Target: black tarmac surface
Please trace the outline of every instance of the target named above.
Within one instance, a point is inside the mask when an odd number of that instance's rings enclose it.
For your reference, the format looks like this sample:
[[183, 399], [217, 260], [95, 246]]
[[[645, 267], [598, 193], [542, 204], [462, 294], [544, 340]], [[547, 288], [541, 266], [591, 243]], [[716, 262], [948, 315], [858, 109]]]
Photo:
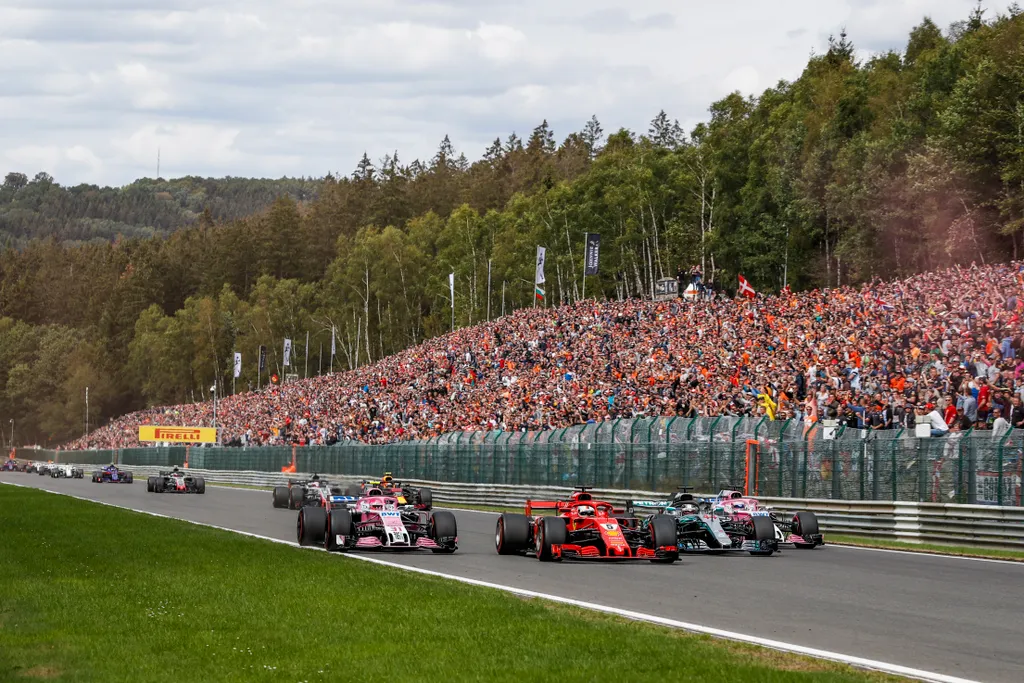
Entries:
[[[667, 566], [641, 562], [613, 563], [585, 562], [541, 563], [531, 558], [497, 556], [494, 547], [496, 514], [456, 510], [461, 550], [452, 556], [425, 552], [396, 554], [377, 552], [373, 556], [392, 562], [617, 607], [701, 625], [974, 680], [1017, 683], [1024, 680], [1024, 564], [826, 546], [809, 551], [788, 549], [768, 558], [737, 554], [721, 556], [684, 556], [680, 562]], [[296, 512], [272, 508], [270, 492], [209, 486], [205, 495], [149, 494], [143, 478], [130, 485], [105, 484], [2, 472], [0, 482], [11, 482], [294, 542]], [[5, 487], [0, 486], [0, 507]]]

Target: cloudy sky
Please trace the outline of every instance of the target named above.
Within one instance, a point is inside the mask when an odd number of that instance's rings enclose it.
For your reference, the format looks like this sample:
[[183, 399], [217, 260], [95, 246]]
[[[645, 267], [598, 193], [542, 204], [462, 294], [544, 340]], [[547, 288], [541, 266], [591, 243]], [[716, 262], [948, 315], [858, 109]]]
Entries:
[[[632, 0], [245, 0], [0, 0], [0, 173], [47, 171], [63, 184], [88, 183], [121, 185], [155, 173], [159, 148], [162, 176], [321, 176], [327, 172], [350, 173], [364, 150], [375, 160], [396, 149], [404, 162], [432, 156], [445, 133], [471, 159], [479, 158], [489, 141], [514, 131], [523, 136], [546, 117], [559, 141], [596, 113], [606, 131], [624, 127], [642, 131], [660, 108], [689, 128], [703, 117], [709, 103], [735, 89], [750, 94], [799, 74], [811, 51], [824, 52], [828, 37], [844, 26], [862, 54], [904, 47], [908, 31], [927, 14], [942, 27], [967, 17], [975, 0]], [[1007, 2], [983, 2], [992, 14]]]

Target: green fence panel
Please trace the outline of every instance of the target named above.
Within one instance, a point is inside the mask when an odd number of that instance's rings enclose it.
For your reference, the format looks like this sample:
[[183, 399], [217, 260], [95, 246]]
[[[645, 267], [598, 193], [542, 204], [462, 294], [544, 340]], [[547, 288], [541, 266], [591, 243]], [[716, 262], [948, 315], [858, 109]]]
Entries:
[[[1021, 505], [1021, 475], [1024, 462], [1024, 430], [952, 432], [944, 437], [915, 438], [911, 430], [873, 431], [735, 417], [682, 419], [661, 417], [602, 422], [540, 432], [458, 432], [418, 441], [371, 446], [352, 441], [328, 447], [295, 447], [240, 448], [192, 447], [187, 450], [190, 468], [279, 472], [295, 462], [297, 472], [376, 477], [390, 471], [397, 478], [476, 483], [578, 486], [643, 489], [669, 493], [684, 485], [710, 494], [724, 488], [743, 487], [749, 449], [759, 496]], [[185, 447], [73, 451], [17, 449], [17, 458], [101, 465], [116, 462], [124, 466], [182, 466], [186, 457]]]

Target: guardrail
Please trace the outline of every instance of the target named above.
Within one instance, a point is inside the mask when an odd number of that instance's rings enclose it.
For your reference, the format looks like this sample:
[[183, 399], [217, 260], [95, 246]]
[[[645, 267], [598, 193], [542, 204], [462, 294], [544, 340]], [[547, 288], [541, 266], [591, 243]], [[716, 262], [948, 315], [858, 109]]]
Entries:
[[[989, 548], [1024, 549], [1024, 509], [1017, 507], [924, 503], [892, 501], [858, 501], [765, 497], [760, 497], [761, 501], [784, 513], [808, 510], [816, 514], [823, 531], [864, 537], [885, 538], [915, 543], [947, 543]], [[404, 479], [410, 485], [430, 487], [436, 503], [521, 507], [527, 499], [555, 499], [567, 497], [573, 488], [557, 486], [459, 483]], [[286, 484], [288, 479], [307, 478], [311, 474], [194, 469], [188, 472], [204, 477], [208, 482], [264, 487]], [[665, 497], [662, 492], [597, 488], [592, 491], [595, 496], [621, 505], [630, 499], [655, 499]], [[128, 467], [139, 480], [169, 468], [165, 466], [134, 466]], [[345, 484], [376, 476], [330, 475], [327, 479]], [[88, 476], [91, 466], [84, 465]]]
[[279, 472], [283, 466], [334, 476], [389, 471], [402, 478], [495, 485], [560, 486], [586, 485], [604, 489], [674, 491], [680, 484], [704, 491], [737, 488], [744, 482], [761, 495], [787, 498], [1024, 506], [1024, 428], [1000, 432], [954, 433], [945, 437], [909, 438], [900, 430], [872, 432], [857, 430], [796, 429], [797, 425], [732, 420], [733, 428], [727, 432], [719, 429], [725, 418], [712, 420], [706, 431], [694, 420], [680, 433], [676, 419], [662, 418], [586, 426], [581, 430], [555, 430], [537, 433], [459, 432], [430, 441], [373, 445], [348, 443], [331, 446], [289, 446], [230, 448], [185, 446], [76, 451], [18, 450], [18, 457], [100, 464], [113, 462], [130, 467], [183, 465], [218, 470]]

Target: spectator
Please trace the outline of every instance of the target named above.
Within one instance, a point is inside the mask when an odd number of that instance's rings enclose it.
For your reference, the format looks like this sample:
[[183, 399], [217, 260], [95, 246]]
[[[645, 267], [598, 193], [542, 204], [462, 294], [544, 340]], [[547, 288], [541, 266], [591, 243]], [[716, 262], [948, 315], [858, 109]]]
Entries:
[[[812, 424], [829, 416], [875, 430], [894, 425], [914, 429], [914, 405], [933, 404], [924, 414], [938, 416], [944, 431], [949, 429], [941, 411], [951, 404], [972, 424], [998, 409], [1014, 427], [1024, 427], [1024, 359], [1018, 351], [1008, 360], [1002, 344], [1009, 337], [1011, 350], [1021, 346], [1023, 301], [1008, 309], [1003, 304], [1009, 293], [1019, 291], [1018, 264], [963, 268], [955, 267], [885, 283], [731, 300], [724, 298], [654, 302], [637, 299], [615, 302], [589, 300], [555, 308], [525, 308], [494, 321], [437, 337], [368, 366], [226, 397], [217, 405], [222, 441], [247, 445], [320, 445], [348, 440], [374, 444], [432, 437], [454, 431], [559, 429], [570, 425], [644, 416], [786, 416]], [[140, 424], [211, 425], [212, 404], [195, 403], [147, 409], [123, 416], [67, 446], [71, 448], [115, 448], [137, 446]]]

